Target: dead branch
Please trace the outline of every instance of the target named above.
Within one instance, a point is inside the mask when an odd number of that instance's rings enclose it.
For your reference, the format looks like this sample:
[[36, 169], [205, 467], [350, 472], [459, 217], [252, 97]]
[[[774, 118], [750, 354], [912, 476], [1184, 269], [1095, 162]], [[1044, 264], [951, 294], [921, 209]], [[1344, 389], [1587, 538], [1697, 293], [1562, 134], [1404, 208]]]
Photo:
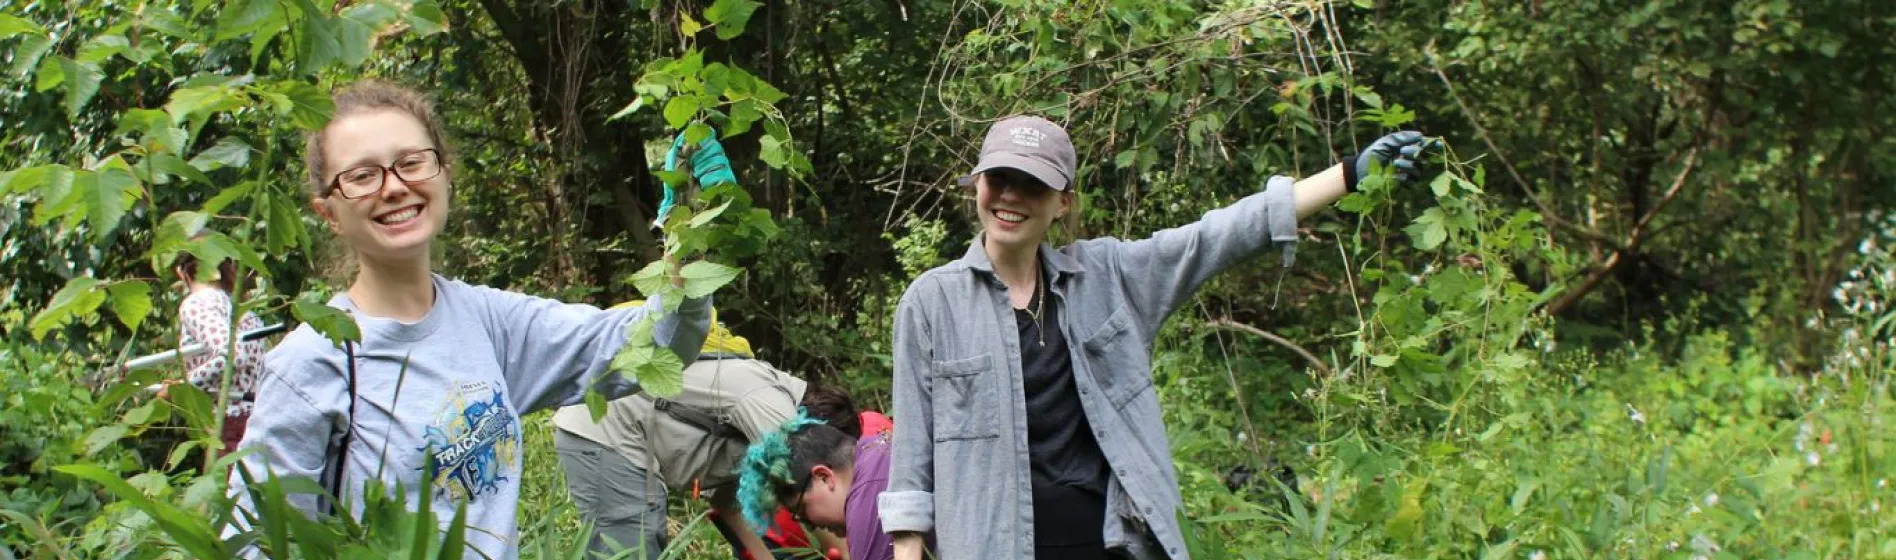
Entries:
[[1333, 371], [1315, 355], [1299, 345], [1289, 340], [1256, 327], [1234, 321], [1227, 318], [1221, 318], [1208, 321], [1209, 326], [1248, 333], [1276, 344], [1292, 351], [1306, 360], [1323, 375], [1327, 377], [1332, 375]]
[[1545, 308], [1548, 315], [1557, 315], [1568, 309], [1589, 293], [1629, 255], [1636, 253], [1647, 238], [1647, 229], [1653, 221], [1679, 194], [1698, 163], [1699, 147], [1693, 147], [1686, 156], [1684, 166], [1673, 183], [1659, 201], [1638, 220], [1618, 249], [1597, 265], [1581, 283], [1548, 303]]

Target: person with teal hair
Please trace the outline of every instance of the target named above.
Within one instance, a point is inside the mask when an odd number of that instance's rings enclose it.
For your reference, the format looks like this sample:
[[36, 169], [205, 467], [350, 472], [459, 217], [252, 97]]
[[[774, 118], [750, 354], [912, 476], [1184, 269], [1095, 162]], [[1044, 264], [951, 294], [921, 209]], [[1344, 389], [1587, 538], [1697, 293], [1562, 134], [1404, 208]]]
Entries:
[[894, 554], [892, 536], [884, 532], [879, 516], [877, 497], [888, 485], [891, 436], [888, 432], [857, 438], [803, 412], [777, 430], [765, 434], [748, 449], [738, 468], [738, 500], [749, 523], [760, 531], [770, 527], [771, 519], [780, 506], [788, 509], [795, 520], [845, 537], [851, 560], [890, 560]]

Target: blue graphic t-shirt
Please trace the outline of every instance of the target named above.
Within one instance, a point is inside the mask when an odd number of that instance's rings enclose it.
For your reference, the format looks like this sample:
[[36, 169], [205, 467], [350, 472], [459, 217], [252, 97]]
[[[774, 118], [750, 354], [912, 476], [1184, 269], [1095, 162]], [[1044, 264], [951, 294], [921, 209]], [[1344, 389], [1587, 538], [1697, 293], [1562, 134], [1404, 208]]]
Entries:
[[[261, 448], [242, 463], [260, 477], [266, 466], [279, 476], [302, 476], [320, 481], [340, 467], [351, 501], [357, 503], [366, 484], [376, 482], [404, 489], [413, 505], [423, 484], [431, 486], [434, 510], [446, 524], [461, 501], [467, 503], [468, 557], [515, 558], [518, 552], [516, 512], [520, 488], [522, 452], [521, 414], [582, 401], [585, 389], [597, 379], [609, 395], [625, 394], [636, 386], [606, 372], [610, 360], [625, 340], [627, 327], [661, 308], [656, 300], [641, 308], [603, 310], [435, 278], [436, 304], [422, 320], [411, 324], [361, 315], [344, 296], [329, 305], [355, 313], [364, 338], [352, 348], [357, 381], [353, 409], [347, 385], [348, 354], [304, 325], [287, 337], [266, 357], [267, 380], [262, 384], [242, 448]], [[661, 318], [653, 332], [655, 341], [694, 359], [709, 324], [709, 301], [687, 301], [676, 314]], [[334, 446], [349, 426], [354, 426], [345, 465], [337, 465]], [[314, 496], [295, 496], [291, 502], [308, 513], [318, 511]]]
[[469, 382], [459, 388], [437, 414], [435, 421], [424, 432], [424, 445], [417, 450], [433, 461], [423, 469], [432, 468], [427, 474], [438, 492], [457, 499], [466, 498], [472, 501], [499, 491], [501, 484], [512, 479], [519, 463], [520, 432], [516, 418], [496, 387], [487, 382]]

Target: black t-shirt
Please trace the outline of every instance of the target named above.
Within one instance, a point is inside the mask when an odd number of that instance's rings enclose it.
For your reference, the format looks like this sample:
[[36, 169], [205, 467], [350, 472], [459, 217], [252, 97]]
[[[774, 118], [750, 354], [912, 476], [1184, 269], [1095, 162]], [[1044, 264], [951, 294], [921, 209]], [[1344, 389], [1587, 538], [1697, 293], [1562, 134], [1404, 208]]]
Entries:
[[[1105, 509], [1104, 494], [1109, 474], [1107, 462], [1090, 427], [1078, 395], [1068, 343], [1058, 325], [1062, 309], [1059, 300], [1042, 287], [1025, 310], [1014, 310], [1020, 339], [1024, 391], [1027, 413], [1036, 547], [1046, 551], [1062, 550], [1060, 557], [1072, 557], [1071, 545], [1092, 545], [1093, 550], [1102, 550]], [[1036, 322], [1031, 311], [1039, 307], [1043, 316]]]

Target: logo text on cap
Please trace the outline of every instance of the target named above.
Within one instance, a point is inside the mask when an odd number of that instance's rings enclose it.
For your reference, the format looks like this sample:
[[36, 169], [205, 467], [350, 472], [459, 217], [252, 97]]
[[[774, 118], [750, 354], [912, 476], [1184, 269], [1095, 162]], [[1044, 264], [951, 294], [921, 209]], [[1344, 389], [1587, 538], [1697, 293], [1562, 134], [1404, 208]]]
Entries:
[[1032, 148], [1039, 148], [1045, 135], [1042, 131], [1029, 127], [1016, 127], [1009, 130], [1012, 140], [1015, 145]]

